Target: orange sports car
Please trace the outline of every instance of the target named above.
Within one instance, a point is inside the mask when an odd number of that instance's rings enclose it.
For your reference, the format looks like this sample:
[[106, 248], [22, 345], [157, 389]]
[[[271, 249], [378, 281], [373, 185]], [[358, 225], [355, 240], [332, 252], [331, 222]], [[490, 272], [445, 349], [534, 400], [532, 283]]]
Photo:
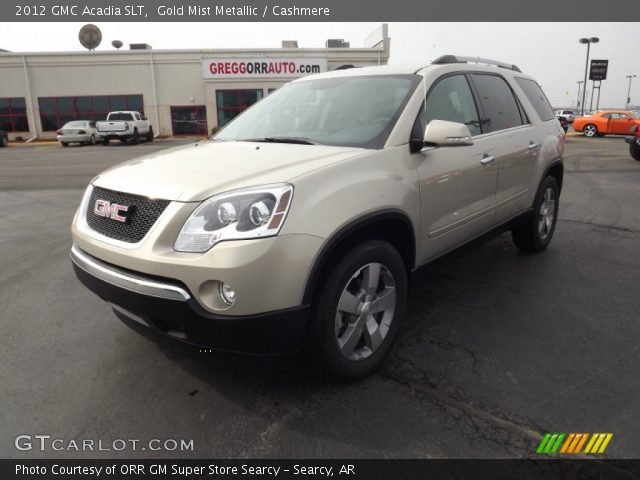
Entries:
[[602, 110], [590, 115], [577, 118], [573, 124], [574, 131], [583, 132], [584, 136], [588, 137], [603, 136], [607, 134], [612, 134], [629, 135], [633, 127], [640, 124], [640, 119], [629, 112], [618, 110]]

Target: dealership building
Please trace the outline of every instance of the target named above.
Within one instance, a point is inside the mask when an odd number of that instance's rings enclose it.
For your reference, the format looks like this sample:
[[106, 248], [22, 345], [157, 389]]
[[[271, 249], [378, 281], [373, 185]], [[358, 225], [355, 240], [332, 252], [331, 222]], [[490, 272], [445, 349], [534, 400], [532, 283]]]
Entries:
[[323, 72], [350, 65], [357, 66], [385, 64], [391, 54], [387, 25], [383, 24], [366, 39], [363, 48], [350, 48], [348, 43], [338, 40], [327, 40], [327, 48], [297, 48], [296, 41], [282, 41], [283, 48], [267, 49], [233, 49], [155, 50], [144, 44], [132, 45], [130, 50], [19, 53], [0, 51], [0, 130], [7, 130], [11, 139], [51, 139], [63, 124], [72, 120], [103, 120], [109, 111], [124, 110], [141, 110], [150, 120], [156, 133], [161, 136], [206, 135], [216, 128], [221, 127], [243, 110], [290, 80], [312, 73]]

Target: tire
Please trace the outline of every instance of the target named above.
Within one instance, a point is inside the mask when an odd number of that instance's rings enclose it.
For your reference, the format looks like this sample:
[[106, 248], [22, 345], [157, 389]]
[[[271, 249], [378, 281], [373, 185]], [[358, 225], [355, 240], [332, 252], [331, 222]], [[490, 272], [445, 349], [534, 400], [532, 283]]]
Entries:
[[638, 161], [640, 161], [640, 146], [639, 146], [635, 144], [631, 144], [630, 147], [630, 154], [632, 158]]
[[8, 137], [3, 136], [3, 137], [0, 138], [0, 147], [7, 147], [9, 142], [8, 141]]
[[69, 143], [67, 142], [61, 142], [61, 145], [64, 147], [68, 147]]
[[583, 130], [583, 134], [585, 137], [592, 138], [598, 135], [598, 130], [595, 124], [588, 124], [584, 126]]
[[95, 135], [92, 134], [90, 140], [89, 144], [91, 145], [95, 145], [96, 144], [96, 140]]
[[120, 137], [119, 140], [120, 143], [124, 144], [128, 143], [129, 139], [130, 138], [124, 137]]
[[150, 126], [148, 131], [146, 137], [147, 142], [153, 142], [154, 140], [154, 135], [153, 131], [152, 126]]
[[[335, 264], [323, 279], [320, 289], [312, 306], [311, 319], [306, 348], [306, 352], [316, 366], [324, 373], [341, 380], [357, 380], [370, 374], [380, 366], [393, 343], [405, 314], [408, 283], [405, 264], [396, 249], [387, 242], [378, 240], [368, 240], [354, 248]], [[376, 278], [375, 286], [362, 288], [367, 278]], [[387, 302], [375, 304], [384, 298]]]
[[133, 135], [131, 138], [131, 144], [134, 145], [138, 145], [139, 143], [139, 133], [137, 129], [138, 128], [135, 128], [133, 134]]
[[110, 141], [110, 139], [106, 138], [102, 140], [102, 145], [107, 146], [109, 145]]
[[520, 225], [512, 229], [512, 237], [515, 244], [520, 250], [531, 252], [541, 252], [546, 248], [552, 239], [557, 221], [559, 205], [559, 196], [560, 190], [556, 179], [552, 176], [547, 176], [540, 185], [534, 202], [532, 214]]

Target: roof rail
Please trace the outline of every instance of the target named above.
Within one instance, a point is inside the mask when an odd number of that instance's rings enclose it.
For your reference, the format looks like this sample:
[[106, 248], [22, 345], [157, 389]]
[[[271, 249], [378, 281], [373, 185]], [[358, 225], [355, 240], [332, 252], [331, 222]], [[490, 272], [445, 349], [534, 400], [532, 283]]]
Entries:
[[341, 65], [333, 69], [334, 70], [344, 70], [354, 68], [358, 68], [358, 67], [352, 64], [343, 64], [345, 65]]
[[518, 72], [522, 71], [515, 65], [493, 60], [477, 57], [471, 57], [451, 55], [444, 55], [432, 61], [432, 64], [442, 64], [465, 63], [471, 63], [491, 65], [511, 70]]

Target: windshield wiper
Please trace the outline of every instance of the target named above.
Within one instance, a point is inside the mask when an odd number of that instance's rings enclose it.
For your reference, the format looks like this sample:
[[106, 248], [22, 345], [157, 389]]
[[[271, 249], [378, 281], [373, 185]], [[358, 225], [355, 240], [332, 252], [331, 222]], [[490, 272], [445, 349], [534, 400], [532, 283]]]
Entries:
[[297, 137], [277, 136], [272, 137], [253, 138], [245, 139], [241, 141], [254, 142], [279, 143], [301, 144], [306, 145], [322, 145], [322, 144], [314, 140], [304, 137]]

